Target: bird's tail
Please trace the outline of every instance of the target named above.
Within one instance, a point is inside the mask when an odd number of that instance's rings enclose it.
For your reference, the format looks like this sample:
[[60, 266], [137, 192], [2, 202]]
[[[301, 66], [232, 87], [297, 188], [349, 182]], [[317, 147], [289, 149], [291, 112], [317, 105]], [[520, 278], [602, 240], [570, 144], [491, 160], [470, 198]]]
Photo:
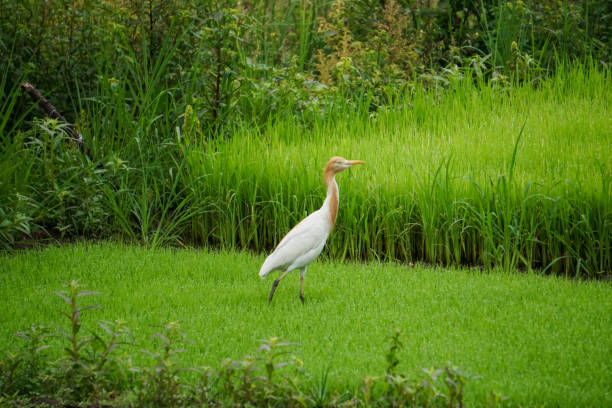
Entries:
[[271, 273], [275, 268], [271, 266], [270, 256], [264, 262], [259, 272], [259, 276], [261, 279], [265, 279], [269, 273]]
[[266, 277], [271, 271], [270, 271], [268, 267], [267, 269], [265, 263], [263, 264], [259, 272], [259, 276], [261, 279], [265, 279]]

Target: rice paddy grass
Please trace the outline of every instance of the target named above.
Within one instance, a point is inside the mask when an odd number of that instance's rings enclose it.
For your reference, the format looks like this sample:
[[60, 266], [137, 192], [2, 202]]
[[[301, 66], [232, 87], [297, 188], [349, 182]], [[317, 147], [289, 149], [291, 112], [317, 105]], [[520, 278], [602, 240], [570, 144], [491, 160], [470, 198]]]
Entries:
[[21, 340], [11, 335], [32, 325], [64, 325], [62, 300], [52, 294], [74, 279], [100, 295], [83, 298], [85, 304], [103, 304], [103, 309], [84, 312], [85, 329], [94, 329], [96, 320], [125, 319], [135, 335], [139, 346], [130, 350], [138, 363], [148, 358], [137, 350], [152, 348], [151, 336], [169, 321], [178, 321], [191, 343], [181, 357], [186, 366], [218, 366], [225, 357], [236, 359], [255, 353], [261, 339], [276, 336], [299, 345], [292, 350], [316, 383], [327, 370], [330, 388], [358, 387], [363, 376], [383, 374], [390, 331], [397, 326], [407, 333], [401, 352], [399, 370], [418, 376], [421, 368], [439, 367], [449, 361], [476, 376], [467, 383], [466, 400], [474, 405], [485, 405], [488, 393], [495, 390], [510, 398], [510, 402], [526, 406], [610, 406], [612, 402], [612, 285], [605, 281], [579, 281], [526, 273], [484, 272], [473, 269], [440, 268], [378, 263], [336, 263], [324, 258], [311, 265], [307, 274], [304, 306], [298, 298], [299, 274], [290, 274], [279, 286], [272, 305], [266, 303], [272, 280], [261, 281], [256, 274], [265, 256], [245, 252], [196, 250], [149, 249], [113, 243], [100, 243], [55, 247], [0, 256], [0, 352], [18, 348]]
[[188, 164], [198, 202], [206, 204], [206, 212], [194, 220], [190, 235], [194, 241], [230, 248], [249, 248], [258, 251], [270, 249], [294, 223], [321, 205], [325, 192], [320, 173], [328, 159], [335, 155], [364, 160], [366, 164], [337, 176], [341, 193], [337, 240], [330, 244], [330, 255], [336, 259], [410, 261], [462, 265], [481, 265], [511, 269], [538, 269], [559, 274], [599, 277], [612, 271], [612, 155], [612, 96], [609, 71], [590, 70], [584, 66], [562, 70], [536, 87], [529, 85], [506, 89], [490, 84], [477, 87], [465, 79], [443, 92], [416, 89], [392, 106], [369, 115], [365, 112], [339, 113], [336, 121], [316, 121], [310, 126], [298, 126], [291, 120], [279, 120], [262, 130], [246, 127], [237, 130], [231, 139], [214, 141], [204, 149], [192, 148]]

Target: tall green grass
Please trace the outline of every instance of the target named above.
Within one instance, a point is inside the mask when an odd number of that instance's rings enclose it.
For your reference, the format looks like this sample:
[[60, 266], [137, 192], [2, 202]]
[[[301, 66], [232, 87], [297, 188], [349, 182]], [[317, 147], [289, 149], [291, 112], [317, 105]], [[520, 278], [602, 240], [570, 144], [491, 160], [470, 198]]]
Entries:
[[121, 81], [107, 74], [103, 62], [95, 96], [75, 95], [75, 108], [78, 113], [77, 125], [92, 153], [87, 158], [71, 142], [65, 131], [65, 124], [46, 119], [30, 120], [25, 114], [13, 119], [15, 100], [19, 100], [19, 84], [1, 84], [8, 97], [0, 112], [11, 125], [0, 127], [2, 163], [0, 170], [0, 212], [0, 238], [5, 246], [10, 247], [17, 241], [24, 242], [23, 234], [39, 239], [67, 239], [84, 236], [95, 238], [114, 235], [152, 247], [179, 241], [185, 224], [194, 215], [200, 212], [200, 207], [192, 206], [189, 186], [183, 184], [187, 147], [181, 144], [181, 129], [178, 125], [185, 110], [185, 104], [175, 88], [168, 88], [163, 78], [167, 73], [167, 66], [177, 48], [165, 40], [155, 59], [150, 59], [146, 51], [147, 43], [143, 41], [144, 52], [138, 55], [126, 47], [123, 56], [133, 62], [125, 66]]
[[[143, 52], [144, 60], [127, 66], [121, 80], [101, 74], [95, 97], [75, 96], [79, 112], [77, 125], [93, 155], [85, 158], [67, 138], [61, 124], [47, 120], [28, 121], [25, 115], [2, 125], [2, 164], [0, 168], [0, 237], [7, 248], [25, 236], [58, 238], [118, 236], [150, 246], [187, 244], [269, 251], [296, 222], [320, 206], [325, 194], [321, 171], [330, 156], [339, 155], [365, 160], [367, 165], [338, 175], [341, 193], [340, 214], [325, 254], [331, 258], [474, 265], [590, 277], [605, 276], [612, 270], [612, 203], [610, 190], [612, 133], [610, 71], [597, 69], [591, 64], [559, 67], [555, 74], [537, 83], [507, 87], [495, 82], [483, 83], [467, 74], [443, 89], [416, 86], [389, 98], [393, 103], [372, 113], [370, 93], [329, 96], [326, 114], [298, 116], [289, 108], [256, 127], [250, 117], [224, 125], [228, 131], [214, 140], [205, 140], [198, 116], [179, 88], [169, 88], [164, 79], [175, 48], [167, 41], [152, 60]], [[2, 81], [7, 98], [2, 106], [3, 115], [12, 115], [20, 86]], [[140, 57], [127, 50], [125, 57], [134, 62]]]
[[218, 141], [203, 149], [193, 148], [187, 163], [191, 174], [199, 175], [194, 188], [197, 203], [208, 205], [209, 212], [193, 218], [190, 233], [194, 242], [264, 251], [271, 249], [296, 222], [319, 207], [325, 194], [321, 171], [329, 157], [336, 155], [365, 160], [367, 165], [338, 175], [341, 194], [339, 219], [326, 253], [333, 258], [495, 266], [507, 269], [538, 269], [548, 273], [595, 277], [612, 271], [612, 197], [610, 192], [612, 136], [610, 74], [581, 66], [565, 68], [535, 89], [528, 85], [505, 90], [492, 84], [475, 85], [465, 79], [444, 93], [416, 88], [395, 105], [369, 116], [353, 112], [340, 112], [335, 120], [317, 121], [307, 128], [286, 120], [272, 123], [263, 130], [240, 127], [231, 139]]

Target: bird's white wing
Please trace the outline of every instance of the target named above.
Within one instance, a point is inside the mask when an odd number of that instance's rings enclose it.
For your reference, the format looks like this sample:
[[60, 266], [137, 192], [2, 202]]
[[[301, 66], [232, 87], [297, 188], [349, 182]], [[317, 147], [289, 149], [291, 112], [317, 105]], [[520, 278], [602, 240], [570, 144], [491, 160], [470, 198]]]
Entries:
[[299, 268], [306, 265], [316, 258], [322, 250], [329, 235], [330, 230], [329, 226], [329, 222], [320, 211], [315, 211], [293, 228], [280, 242], [274, 251], [269, 255], [260, 269], [259, 276], [264, 279], [270, 272], [279, 269], [287, 269], [291, 270]]

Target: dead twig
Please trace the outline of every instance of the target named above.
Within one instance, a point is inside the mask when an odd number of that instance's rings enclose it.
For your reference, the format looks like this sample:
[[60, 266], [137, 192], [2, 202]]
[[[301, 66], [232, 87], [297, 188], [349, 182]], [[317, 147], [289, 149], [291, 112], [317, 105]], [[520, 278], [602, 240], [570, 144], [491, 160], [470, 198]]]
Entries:
[[22, 91], [28, 94], [33, 101], [46, 113], [48, 117], [67, 123], [66, 130], [69, 134], [74, 142], [76, 142], [80, 149], [87, 154], [87, 155], [91, 160], [91, 151], [85, 146], [83, 136], [75, 130], [74, 126], [66, 120], [52, 104], [45, 98], [42, 95], [33, 85], [25, 81], [21, 86]]

